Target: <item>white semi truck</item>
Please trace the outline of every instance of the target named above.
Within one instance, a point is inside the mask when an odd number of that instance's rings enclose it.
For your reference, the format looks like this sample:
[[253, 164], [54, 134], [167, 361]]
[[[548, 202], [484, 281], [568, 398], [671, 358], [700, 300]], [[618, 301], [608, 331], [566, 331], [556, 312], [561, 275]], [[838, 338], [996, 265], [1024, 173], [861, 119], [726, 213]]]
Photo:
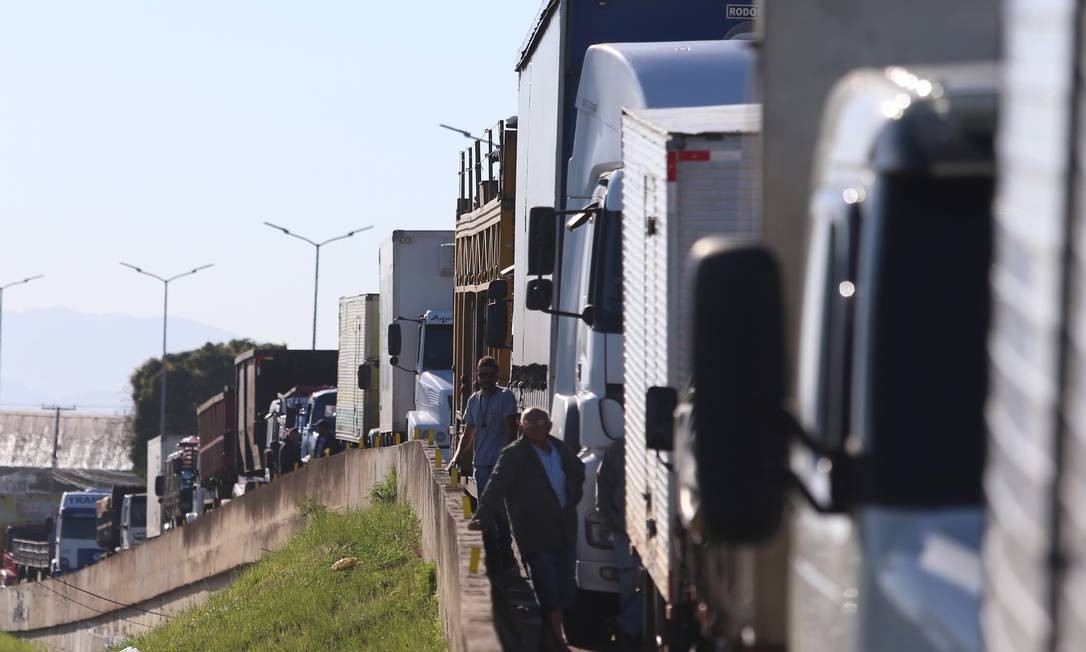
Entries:
[[[791, 529], [788, 645], [790, 650], [980, 651], [980, 542], [984, 524], [980, 480], [984, 459], [985, 336], [989, 312], [987, 282], [992, 240], [993, 142], [997, 97], [994, 66], [974, 65], [908, 69], [895, 67], [854, 72], [837, 85], [828, 103], [815, 162], [794, 403], [785, 402], [785, 346], [780, 267], [766, 248], [727, 237], [695, 244], [688, 299], [690, 392], [679, 407], [673, 443], [667, 427], [677, 388], [648, 390], [646, 414], [661, 415], [661, 422], [645, 424], [647, 434], [665, 433], [651, 449], [675, 451], [676, 505], [688, 560], [694, 568], [728, 568], [730, 552], [761, 544]], [[724, 577], [692, 576], [679, 593], [698, 596], [701, 636], [734, 641], [758, 635]], [[670, 621], [662, 631], [679, 638], [696, 625]]]
[[687, 42], [608, 44], [588, 48], [577, 96], [577, 120], [567, 180], [568, 195], [561, 207], [534, 207], [529, 228], [528, 274], [537, 277], [527, 284], [526, 307], [557, 316], [556, 338], [550, 359], [553, 381], [551, 409], [555, 435], [578, 451], [587, 471], [583, 498], [578, 507], [579, 523], [577, 566], [580, 606], [567, 615], [567, 628], [575, 639], [587, 642], [599, 637], [602, 620], [618, 589], [619, 570], [615, 564], [611, 537], [595, 508], [595, 478], [606, 449], [625, 436], [623, 363], [622, 200], [624, 181], [620, 135], [623, 108], [690, 106], [740, 102], [748, 97], [752, 84], [752, 51], [743, 41], [691, 41]]
[[[379, 435], [385, 444], [394, 443], [398, 435], [403, 442], [418, 432], [432, 431], [435, 442], [447, 456], [451, 440], [450, 434], [452, 390], [452, 316], [454, 236], [452, 230], [430, 231], [395, 230], [381, 246], [379, 257], [380, 281], [380, 323], [384, 326], [386, 335], [384, 346], [388, 368], [380, 371], [380, 410]], [[364, 381], [370, 377], [363, 372], [361, 376]]]

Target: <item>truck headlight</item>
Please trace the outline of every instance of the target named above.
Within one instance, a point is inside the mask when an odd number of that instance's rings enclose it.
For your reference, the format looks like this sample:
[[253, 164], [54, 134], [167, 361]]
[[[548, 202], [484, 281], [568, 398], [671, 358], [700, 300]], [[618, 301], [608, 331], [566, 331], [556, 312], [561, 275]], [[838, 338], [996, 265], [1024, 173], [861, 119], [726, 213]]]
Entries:
[[594, 547], [602, 549], [609, 549], [613, 547], [614, 535], [613, 531], [605, 524], [598, 510], [594, 509], [586, 513], [585, 520], [585, 534], [587, 542]]

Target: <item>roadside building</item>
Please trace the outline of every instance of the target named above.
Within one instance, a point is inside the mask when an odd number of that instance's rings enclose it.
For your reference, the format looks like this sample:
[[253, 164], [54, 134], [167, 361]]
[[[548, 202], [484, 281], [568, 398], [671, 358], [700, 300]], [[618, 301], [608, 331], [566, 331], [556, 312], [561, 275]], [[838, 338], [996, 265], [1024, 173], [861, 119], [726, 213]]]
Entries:
[[[121, 484], [135, 484], [140, 481], [133, 473], [129, 450], [130, 435], [128, 418], [82, 412], [61, 412], [58, 431], [55, 412], [45, 411], [0, 411], [0, 530], [7, 525], [42, 522], [56, 510], [61, 493], [65, 491]], [[56, 443], [56, 464], [54, 468], [54, 439]]]

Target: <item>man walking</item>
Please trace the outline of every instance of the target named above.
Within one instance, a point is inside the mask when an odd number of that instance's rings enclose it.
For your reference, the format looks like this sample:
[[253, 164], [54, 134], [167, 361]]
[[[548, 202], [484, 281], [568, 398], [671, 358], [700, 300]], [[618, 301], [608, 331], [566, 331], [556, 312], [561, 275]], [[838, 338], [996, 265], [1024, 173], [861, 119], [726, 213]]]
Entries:
[[280, 447], [279, 454], [279, 474], [284, 475], [293, 471], [301, 464], [300, 432], [296, 428], [290, 428]]
[[320, 419], [313, 425], [313, 431], [318, 434], [312, 457], [324, 457], [337, 454], [343, 450], [342, 442], [336, 438], [328, 421], [324, 419]]
[[562, 611], [576, 604], [575, 555], [578, 528], [576, 507], [583, 494], [584, 465], [564, 443], [550, 435], [551, 424], [548, 413], [540, 408], [530, 408], [522, 415], [521, 428], [522, 438], [502, 451], [479, 502], [479, 508], [468, 528], [478, 530], [490, 526], [507, 506], [518, 546], [529, 568], [534, 589], [545, 620], [541, 649], [567, 650], [562, 629]]
[[[474, 450], [473, 457], [474, 476], [479, 496], [484, 493], [502, 448], [514, 440], [516, 433], [516, 399], [512, 392], [498, 385], [499, 366], [494, 357], [486, 356], [477, 361], [476, 376], [479, 388], [467, 401], [464, 412], [466, 429], [464, 436], [453, 458], [456, 463], [465, 450]], [[492, 575], [515, 567], [508, 521], [500, 509], [492, 527], [484, 531], [484, 543], [488, 573]]]

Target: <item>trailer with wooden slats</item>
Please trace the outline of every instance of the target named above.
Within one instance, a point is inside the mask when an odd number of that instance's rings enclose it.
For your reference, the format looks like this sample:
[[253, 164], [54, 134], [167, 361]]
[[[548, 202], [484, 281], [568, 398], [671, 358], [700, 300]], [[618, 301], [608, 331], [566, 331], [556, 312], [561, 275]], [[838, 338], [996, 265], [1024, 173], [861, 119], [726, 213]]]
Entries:
[[[473, 392], [475, 366], [479, 358], [489, 355], [497, 359], [500, 367], [499, 384], [509, 385], [511, 347], [509, 310], [505, 310], [507, 339], [503, 346], [488, 346], [485, 337], [488, 305], [493, 301], [503, 301], [511, 305], [513, 294], [511, 272], [514, 256], [514, 223], [516, 155], [516, 118], [500, 121], [494, 128], [484, 131], [482, 139], [461, 153], [455, 236], [453, 392], [454, 435], [468, 398]], [[489, 294], [494, 281], [505, 281], [506, 295], [500, 299]]]

